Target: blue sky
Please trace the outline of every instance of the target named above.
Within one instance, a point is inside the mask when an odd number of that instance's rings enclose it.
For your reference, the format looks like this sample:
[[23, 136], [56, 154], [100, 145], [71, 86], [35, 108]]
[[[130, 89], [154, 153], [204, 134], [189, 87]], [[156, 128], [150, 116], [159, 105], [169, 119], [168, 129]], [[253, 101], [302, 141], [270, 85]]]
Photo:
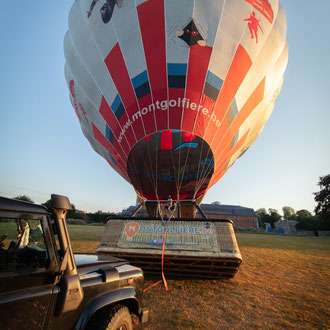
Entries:
[[[67, 28], [67, 18], [72, 1], [5, 1], [0, 8], [1, 65], [0, 96], [1, 119], [0, 124], [0, 195], [10, 197], [25, 194], [37, 202], [43, 202], [50, 198], [51, 192], [67, 195], [77, 208], [90, 211], [117, 211], [135, 202], [135, 193], [132, 187], [116, 174], [102, 158], [94, 152], [80, 130], [80, 126], [70, 102], [64, 75], [63, 39]], [[288, 204], [297, 210], [304, 208], [312, 211], [315, 205], [312, 193], [318, 190], [317, 184], [319, 176], [330, 173], [330, 19], [330, 0], [320, 0], [315, 7], [311, 1], [283, 0], [282, 4], [287, 14], [288, 28], [287, 37], [290, 49], [289, 61], [282, 90], [277, 100], [274, 111], [260, 137], [215, 186], [210, 189], [203, 202], [219, 201], [225, 204], [236, 204], [256, 209], [262, 207], [279, 209]]]

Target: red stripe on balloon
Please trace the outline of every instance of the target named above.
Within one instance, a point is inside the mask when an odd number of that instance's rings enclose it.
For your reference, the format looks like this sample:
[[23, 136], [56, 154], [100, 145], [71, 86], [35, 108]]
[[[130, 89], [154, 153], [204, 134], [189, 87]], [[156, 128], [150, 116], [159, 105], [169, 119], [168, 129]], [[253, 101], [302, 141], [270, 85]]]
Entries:
[[[164, 0], [150, 0], [143, 3], [137, 7], [138, 16], [145, 55], [148, 72], [154, 103], [167, 100], [167, 86], [166, 63], [166, 48], [165, 27], [164, 4]], [[156, 109], [156, 115], [157, 131], [167, 129], [168, 125], [167, 121], [168, 110], [164, 110]]]
[[[226, 132], [229, 132], [229, 129], [230, 125], [226, 117], [224, 119], [221, 124], [220, 128], [219, 128], [216, 130], [214, 132], [210, 141], [209, 142], [205, 139], [208, 143], [211, 143], [211, 146], [213, 150], [213, 154], [218, 148], [220, 142], [221, 144], [225, 139], [225, 142], [229, 142], [228, 141], [230, 138], [231, 137], [227, 134], [226, 136]], [[209, 131], [208, 134], [209, 136]]]
[[182, 132], [183, 137], [184, 141], [185, 142], [189, 142], [193, 141], [196, 137], [197, 136], [193, 134], [188, 132]]
[[[119, 44], [117, 43], [112, 49], [107, 56], [104, 61], [106, 65], [122, 101], [127, 113], [130, 118], [138, 111], [138, 105], [136, 99], [135, 93], [133, 89], [132, 85], [127, 69]], [[132, 125], [134, 131], [137, 139], [138, 140], [144, 136], [144, 131], [142, 123], [141, 117], [137, 116], [133, 122]]]
[[218, 118], [221, 122], [224, 117], [226, 112], [230, 105], [237, 91], [244, 79], [250, 68], [252, 64], [251, 57], [250, 59], [249, 55], [242, 45], [239, 45], [232, 62], [218, 97], [215, 111]]
[[250, 96], [246, 102], [233, 121], [230, 125], [226, 118], [224, 119], [219, 129], [213, 139], [213, 142], [211, 146], [213, 153], [214, 151], [215, 167], [215, 173], [213, 176], [208, 189], [215, 183], [225, 174], [228, 169], [224, 169], [225, 165], [236, 151], [242, 146], [246, 139], [248, 132], [246, 132], [242, 138], [231, 148], [230, 145], [232, 140], [238, 131], [241, 126], [252, 112], [259, 104], [262, 100], [264, 96], [265, 82], [265, 77], [256, 88]]
[[[229, 149], [231, 141], [239, 130], [242, 125], [248, 117], [263, 99], [264, 95], [265, 82], [265, 78], [264, 78], [250, 96], [244, 105], [235, 118], [230, 126], [227, 120], [224, 120], [221, 126], [214, 139], [213, 145], [218, 149], [215, 152], [215, 160], [218, 161], [221, 157], [225, 150]], [[235, 144], [234, 148], [237, 146]]]
[[173, 141], [172, 130], [164, 130], [166, 131], [162, 131], [161, 138], [160, 149], [165, 150], [172, 150], [173, 148]]
[[152, 104], [151, 94], [150, 93], [146, 95], [138, 99], [138, 100], [140, 107], [140, 114], [143, 120], [145, 129], [146, 135], [156, 132], [155, 119], [154, 115], [155, 109], [155, 108]]
[[226, 169], [225, 166], [227, 163], [236, 152], [242, 147], [245, 142], [248, 135], [249, 131], [247, 131], [240, 140], [236, 143], [234, 147], [225, 154], [220, 160], [215, 162], [217, 165], [216, 164], [215, 174], [212, 178], [208, 187], [208, 189], [222, 177], [229, 168]]
[[187, 131], [192, 132], [200, 103], [202, 93], [212, 50], [212, 48], [208, 46], [203, 47], [198, 44], [190, 47], [187, 76], [186, 94], [185, 96], [186, 100], [186, 104], [184, 106], [184, 112], [182, 124], [182, 129]]
[[[225, 132], [221, 133], [222, 127], [217, 134], [215, 139], [215, 143], [217, 143], [217, 147], [218, 149], [217, 153], [221, 152], [222, 146], [229, 143], [238, 131], [241, 126], [252, 112], [258, 105], [262, 100], [264, 96], [265, 78], [264, 78], [250, 96], [231, 124], [229, 128]], [[229, 125], [227, 120], [224, 121], [225, 126]], [[221, 140], [220, 145], [217, 141]]]
[[[127, 173], [127, 169], [126, 166], [114, 148], [108, 140], [102, 133], [95, 125], [96, 124], [92, 123], [94, 138], [115, 158], [118, 164], [125, 172], [126, 173]], [[123, 160], [126, 162], [126, 159]]]
[[[172, 107], [173, 106], [170, 107], [169, 116], [169, 128], [174, 129], [181, 129], [181, 125], [182, 115], [183, 109], [181, 101], [184, 97], [184, 92], [185, 92], [184, 88], [169, 88], [169, 100], [178, 100], [177, 104], [176, 105]], [[180, 104], [179, 102], [180, 99]]]
[[[129, 120], [129, 119], [126, 112], [125, 111], [119, 120], [119, 122], [120, 126], [125, 130], [124, 134], [124, 136], [122, 136], [122, 140], [126, 138], [130, 146], [132, 147], [134, 146], [136, 142], [136, 138], [134, 136], [132, 127], [130, 125], [131, 120]], [[119, 137], [118, 135], [117, 139]], [[124, 128], [125, 126], [125, 129]]]
[[[99, 110], [100, 113], [114, 134], [115, 135], [115, 139], [116, 141], [121, 131], [121, 129], [113, 112], [107, 102], [103, 95], [102, 98], [101, 104]], [[128, 154], [130, 150], [130, 148], [125, 138], [123, 138], [121, 142], [121, 145], [124, 150], [126, 154]], [[120, 146], [119, 149], [120, 151]]]
[[78, 107], [75, 94], [74, 84], [74, 80], [70, 80], [69, 86], [70, 84], [70, 89], [71, 95], [73, 99], [74, 107], [76, 114], [79, 120], [79, 122], [81, 121], [81, 117], [79, 113]]
[[263, 100], [265, 87], [265, 77], [259, 84], [250, 96], [246, 102], [233, 121], [230, 127], [230, 136], [234, 136], [240, 127], [251, 113], [260, 103]]
[[[216, 117], [213, 111], [215, 103], [215, 101], [211, 98], [204, 94], [203, 93], [200, 104], [202, 106], [200, 110], [197, 114], [196, 122], [195, 124], [194, 133], [199, 136], [203, 137], [206, 131], [211, 129], [214, 133], [217, 129], [216, 124]], [[210, 144], [212, 142], [210, 141], [206, 141]], [[212, 125], [209, 128], [208, 125]]]
[[[121, 144], [123, 144], [123, 141], [127, 139], [129, 145], [132, 147], [135, 145], [136, 141], [135, 136], [134, 138], [133, 132], [131, 127], [128, 127], [125, 131], [124, 135], [121, 140], [122, 140]], [[110, 120], [117, 123], [117, 118], [115, 117], [113, 112], [106, 101], [102, 95], [102, 99], [100, 109], [101, 111], [101, 106], [105, 115], [107, 107], [111, 110], [112, 114], [108, 114], [109, 118], [106, 120], [104, 116], [104, 118], [107, 122], [109, 124], [108, 120], [110, 121]], [[129, 122], [128, 117], [126, 112], [125, 111], [119, 120], [118, 119], [120, 130], [120, 131], [116, 137], [118, 139], [122, 130], [122, 126], [123, 128]], [[106, 104], [104, 102], [105, 100]]]
[[[214, 111], [217, 120], [221, 121], [221, 126], [226, 120], [225, 115], [238, 89], [243, 81], [251, 66], [252, 62], [248, 54], [241, 44], [239, 45], [232, 62], [223, 85], [218, 96]], [[220, 130], [210, 123], [205, 133], [204, 138], [209, 144], [214, 140], [215, 133]], [[217, 132], [217, 136], [220, 136]]]

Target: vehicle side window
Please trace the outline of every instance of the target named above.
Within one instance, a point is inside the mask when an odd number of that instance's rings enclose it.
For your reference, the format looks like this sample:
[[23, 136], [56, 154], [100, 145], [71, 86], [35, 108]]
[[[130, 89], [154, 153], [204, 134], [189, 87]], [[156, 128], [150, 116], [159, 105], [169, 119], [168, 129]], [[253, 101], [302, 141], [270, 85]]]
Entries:
[[13, 272], [29, 270], [36, 270], [40, 268], [48, 267], [49, 263], [49, 258], [45, 242], [41, 221], [36, 219], [22, 219], [0, 218], [0, 272]]

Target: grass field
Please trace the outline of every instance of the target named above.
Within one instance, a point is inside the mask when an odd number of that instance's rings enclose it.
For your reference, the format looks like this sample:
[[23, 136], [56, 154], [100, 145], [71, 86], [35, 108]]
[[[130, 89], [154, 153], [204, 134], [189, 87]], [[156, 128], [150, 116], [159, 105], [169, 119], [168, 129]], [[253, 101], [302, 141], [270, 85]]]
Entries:
[[[299, 237], [242, 233], [238, 233], [237, 237], [243, 258], [243, 263], [237, 275], [231, 280], [196, 280], [168, 279], [169, 291], [166, 292], [162, 285], [158, 285], [145, 293], [145, 303], [150, 309], [150, 322], [144, 329], [278, 329], [330, 329], [330, 239], [311, 237]], [[69, 230], [72, 238], [74, 250], [78, 252], [94, 252], [100, 240], [104, 227], [69, 226]], [[161, 278], [146, 278], [146, 287]]]

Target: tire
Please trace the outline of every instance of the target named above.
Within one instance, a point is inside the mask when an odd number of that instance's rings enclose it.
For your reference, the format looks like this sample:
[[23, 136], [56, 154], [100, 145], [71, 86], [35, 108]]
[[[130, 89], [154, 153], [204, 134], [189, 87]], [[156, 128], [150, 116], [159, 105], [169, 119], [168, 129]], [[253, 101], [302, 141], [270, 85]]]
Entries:
[[128, 308], [121, 305], [115, 305], [110, 311], [110, 312], [105, 313], [102, 318], [101, 316], [100, 318], [97, 323], [98, 323], [97, 329], [112, 330], [133, 330], [132, 319], [129, 311]]

